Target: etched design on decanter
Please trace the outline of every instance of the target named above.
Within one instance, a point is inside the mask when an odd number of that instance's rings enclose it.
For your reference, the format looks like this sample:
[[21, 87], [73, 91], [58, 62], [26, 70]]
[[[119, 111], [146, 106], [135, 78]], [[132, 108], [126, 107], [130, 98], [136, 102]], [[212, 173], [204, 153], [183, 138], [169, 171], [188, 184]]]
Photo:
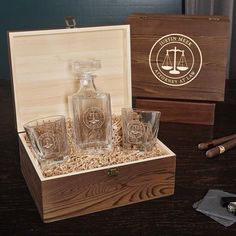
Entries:
[[83, 121], [86, 126], [90, 129], [97, 129], [102, 127], [102, 126], [105, 122], [105, 116], [104, 112], [102, 108], [94, 107], [90, 107], [92, 108], [88, 108], [83, 114]]
[[73, 114], [76, 143], [80, 149], [88, 150], [97, 150], [110, 149], [112, 144], [112, 132], [111, 113], [110, 94], [102, 92], [97, 90], [94, 81], [95, 76], [93, 72], [101, 68], [101, 62], [98, 60], [91, 59], [84, 61], [76, 61], [72, 63], [72, 68], [76, 78], [80, 81], [80, 87], [77, 93], [75, 93], [72, 97]]

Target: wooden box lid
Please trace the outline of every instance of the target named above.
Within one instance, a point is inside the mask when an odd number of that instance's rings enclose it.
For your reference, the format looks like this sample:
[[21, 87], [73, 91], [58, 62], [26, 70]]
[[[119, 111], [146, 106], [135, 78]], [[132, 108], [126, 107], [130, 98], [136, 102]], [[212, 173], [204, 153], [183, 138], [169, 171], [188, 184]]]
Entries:
[[69, 116], [68, 97], [77, 91], [79, 87], [79, 81], [75, 80], [71, 70], [71, 61], [92, 58], [101, 60], [102, 64], [102, 69], [96, 73], [98, 76], [95, 81], [97, 88], [103, 91], [111, 94], [112, 113], [120, 113], [121, 107], [130, 107], [132, 98], [131, 93], [130, 51], [130, 33], [128, 25], [97, 27], [66, 29], [14, 32], [9, 32], [9, 43], [11, 59], [12, 77], [14, 92], [17, 128], [19, 132], [23, 131], [23, 125], [27, 122], [36, 118], [59, 114]]
[[191, 16], [175, 15], [137, 14], [132, 14], [128, 19], [131, 28], [132, 82], [132, 86], [133, 96], [147, 98], [177, 99], [207, 101], [224, 101], [224, 96], [225, 82], [226, 76], [228, 43], [229, 33], [229, 20], [225, 17]]

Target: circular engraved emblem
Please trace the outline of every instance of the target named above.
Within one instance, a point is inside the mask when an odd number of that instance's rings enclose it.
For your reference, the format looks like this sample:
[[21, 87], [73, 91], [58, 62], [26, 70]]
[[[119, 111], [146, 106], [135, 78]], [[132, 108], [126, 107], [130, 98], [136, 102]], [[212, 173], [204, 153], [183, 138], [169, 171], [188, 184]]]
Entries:
[[44, 151], [50, 152], [56, 149], [57, 147], [57, 140], [55, 136], [51, 133], [44, 133], [39, 136], [39, 141], [40, 145], [44, 148]]
[[83, 114], [83, 121], [87, 128], [88, 127], [90, 129], [96, 129], [101, 128], [105, 121], [105, 116], [103, 110], [100, 108], [94, 107], [90, 107], [92, 108], [88, 108]]
[[143, 136], [145, 131], [145, 127], [144, 127], [143, 123], [138, 120], [133, 120], [128, 123], [127, 128], [129, 142], [134, 144], [139, 142], [140, 140]]
[[189, 37], [181, 34], [169, 34], [164, 36], [155, 42], [150, 51], [149, 56], [149, 65], [152, 72], [155, 77], [161, 82], [167, 85], [172, 86], [182, 86], [187, 84], [194, 80], [200, 72], [202, 65], [202, 55], [201, 51], [199, 47], [195, 41]]

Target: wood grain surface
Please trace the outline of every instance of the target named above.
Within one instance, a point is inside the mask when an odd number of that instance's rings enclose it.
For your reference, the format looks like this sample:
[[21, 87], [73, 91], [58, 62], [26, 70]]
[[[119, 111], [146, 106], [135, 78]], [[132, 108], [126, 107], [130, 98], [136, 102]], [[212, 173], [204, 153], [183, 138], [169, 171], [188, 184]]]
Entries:
[[124, 165], [117, 165], [111, 166], [118, 170], [118, 175], [113, 177], [107, 175], [111, 167], [104, 168], [98, 168], [93, 171], [79, 172], [51, 178], [46, 178], [42, 176], [40, 169], [33, 155], [24, 140], [24, 135], [20, 133], [20, 142], [19, 142], [21, 166], [22, 172], [32, 196], [44, 222], [50, 222], [82, 215], [126, 205], [171, 195], [174, 193], [175, 183], [175, 167], [176, 165], [175, 154], [166, 148], [165, 145], [160, 143], [160, 146], [165, 149], [166, 155], [161, 157], [153, 158], [150, 160], [145, 160]]
[[41, 217], [43, 217], [43, 208], [42, 189], [42, 184], [41, 180], [38, 175], [30, 159], [29, 158], [24, 146], [19, 138], [19, 152], [20, 156], [21, 170], [27, 185], [32, 197], [33, 198]]
[[[163, 15], [151, 14], [135, 14], [128, 17], [128, 21], [131, 26], [132, 77], [132, 88], [133, 96], [147, 98], [182, 99], [187, 100], [210, 101], [223, 101], [224, 97], [225, 84], [226, 74], [229, 27], [228, 20], [224, 17], [210, 17], [188, 16]], [[166, 35], [176, 33], [188, 36], [196, 42], [202, 53], [202, 66], [198, 75], [194, 80], [187, 84], [177, 87], [170, 86], [162, 83], [154, 76], [149, 66], [149, 54], [152, 47], [157, 40]]]
[[104, 92], [110, 93], [111, 99], [112, 113], [119, 114], [122, 107], [131, 107], [131, 96], [130, 33], [128, 24], [123, 26], [95, 27], [68, 29], [13, 32], [9, 32], [9, 42], [11, 58], [12, 78], [14, 89], [15, 105], [18, 131], [22, 133], [24, 124], [31, 120], [56, 114], [68, 116], [70, 115], [69, 97], [79, 90], [79, 82], [72, 73], [71, 66], [72, 61], [77, 60], [85, 60], [92, 57], [101, 61], [102, 66], [101, 70], [95, 72], [97, 76], [95, 83], [98, 89]]
[[205, 158], [205, 153], [197, 149], [197, 143], [210, 139], [220, 137], [235, 133], [236, 129], [236, 81], [230, 80], [227, 87], [226, 102], [217, 104], [216, 109], [216, 121], [214, 126], [191, 125], [168, 123], [161, 123], [159, 135], [160, 139], [177, 154], [176, 171], [176, 179], [175, 194], [171, 196], [152, 200], [104, 211], [47, 224], [43, 224], [40, 218], [36, 207], [21, 173], [19, 157], [17, 133], [14, 127], [14, 115], [13, 111], [10, 87], [8, 81], [0, 81], [0, 96], [1, 114], [0, 127], [1, 131], [0, 138], [0, 179], [1, 183], [0, 206], [0, 231], [1, 235], [18, 235], [22, 236], [33, 235], [49, 235], [53, 236], [82, 235], [89, 235], [93, 236], [98, 235], [106, 236], [111, 235], [143, 235], [148, 236], [161, 235], [165, 236], [188, 235], [200, 235], [232, 236], [236, 235], [236, 225], [226, 228], [212, 220], [208, 217], [196, 211], [192, 208], [192, 204], [202, 198], [208, 190], [213, 188], [235, 193], [236, 179], [235, 168], [236, 170], [236, 148], [224, 154], [219, 158], [209, 160]]
[[139, 163], [118, 167], [119, 174], [115, 177], [109, 177], [107, 174], [108, 169], [77, 175], [66, 177], [46, 181], [42, 182], [44, 221], [49, 222], [95, 212], [144, 201], [171, 195], [174, 193], [175, 179], [175, 157], [171, 157], [163, 158], [158, 160]]
[[141, 99], [137, 98], [135, 101], [135, 107], [146, 110], [156, 110], [161, 111], [161, 121], [168, 122], [180, 123], [193, 124], [212, 125], [214, 124], [215, 110], [215, 103], [204, 103], [184, 101], [178, 101], [150, 99]]

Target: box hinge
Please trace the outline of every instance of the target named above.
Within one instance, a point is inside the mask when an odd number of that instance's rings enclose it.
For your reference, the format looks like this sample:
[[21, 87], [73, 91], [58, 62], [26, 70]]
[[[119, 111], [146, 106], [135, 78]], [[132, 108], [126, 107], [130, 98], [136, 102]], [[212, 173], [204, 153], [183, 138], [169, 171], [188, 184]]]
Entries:
[[76, 20], [74, 16], [65, 16], [64, 19], [66, 26], [66, 28], [76, 28], [77, 22], [76, 24]]
[[108, 169], [107, 174], [109, 177], [113, 177], [118, 176], [119, 172], [119, 169], [117, 168], [110, 168], [112, 169]]

